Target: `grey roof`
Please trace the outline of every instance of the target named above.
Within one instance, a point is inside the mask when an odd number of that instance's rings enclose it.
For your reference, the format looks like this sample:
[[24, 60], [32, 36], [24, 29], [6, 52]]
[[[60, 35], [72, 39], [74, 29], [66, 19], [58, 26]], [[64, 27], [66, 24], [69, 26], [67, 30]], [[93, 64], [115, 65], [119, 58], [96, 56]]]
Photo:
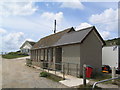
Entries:
[[37, 42], [29, 41], [28, 40], [24, 42], [20, 48], [20, 49], [27, 43], [28, 43], [32, 46]]
[[95, 27], [93, 26], [91, 27], [85, 28], [78, 31], [75, 31], [74, 28], [69, 28], [63, 31], [50, 35], [41, 39], [34, 45], [32, 49], [44, 48], [57, 46], [68, 45], [69, 44], [82, 43], [84, 40], [89, 34], [92, 30], [94, 30], [102, 42], [104, 46], [104, 43], [105, 45], [104, 41], [100, 35], [97, 31]]
[[69, 33], [67, 33], [61, 37], [58, 41], [59, 42], [57, 42], [52, 46], [57, 46], [69, 44], [79, 43], [83, 42], [82, 41], [88, 34], [93, 28], [94, 27], [88, 27], [90, 28], [81, 29], [81, 30]]
[[32, 46], [37, 42], [29, 41], [27, 42]]
[[65, 33], [68, 33], [74, 31], [74, 28], [72, 27], [67, 29], [66, 29], [62, 31], [56, 33], [45, 37], [40, 39], [32, 48], [32, 49], [43, 48], [50, 47], [54, 45]]

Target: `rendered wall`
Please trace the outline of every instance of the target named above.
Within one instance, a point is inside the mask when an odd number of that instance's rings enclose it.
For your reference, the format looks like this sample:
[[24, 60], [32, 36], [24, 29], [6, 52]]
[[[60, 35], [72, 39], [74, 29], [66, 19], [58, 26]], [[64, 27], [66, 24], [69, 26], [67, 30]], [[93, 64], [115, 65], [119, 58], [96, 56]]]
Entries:
[[[102, 44], [94, 32], [92, 31], [83, 42], [83, 43], [80, 44], [80, 60], [81, 58], [80, 65], [81, 69], [83, 66], [83, 64], [91, 65], [94, 69], [93, 71], [96, 73], [97, 71], [97, 73], [101, 73], [102, 59]], [[81, 70], [81, 76], [82, 74], [82, 68]]]
[[[67, 64], [65, 64], [65, 72], [70, 74], [70, 75], [73, 75], [76, 76], [76, 70], [78, 69], [76, 67], [78, 63], [78, 66], [80, 65], [80, 44], [68, 45], [67, 46], [64, 46], [62, 47], [62, 62]], [[68, 63], [69, 63], [69, 72], [68, 72]], [[79, 67], [78, 68], [79, 68]]]

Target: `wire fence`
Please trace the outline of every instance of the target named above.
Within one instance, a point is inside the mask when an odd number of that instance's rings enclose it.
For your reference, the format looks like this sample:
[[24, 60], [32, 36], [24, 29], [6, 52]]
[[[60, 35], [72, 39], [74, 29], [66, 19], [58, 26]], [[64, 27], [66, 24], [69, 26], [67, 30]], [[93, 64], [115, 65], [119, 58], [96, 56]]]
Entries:
[[[67, 75], [72, 75], [78, 77], [80, 77], [80, 65], [78, 64], [65, 62], [57, 63], [45, 61], [41, 61], [39, 62], [35, 62], [40, 64], [39, 65], [43, 70], [47, 70], [49, 72], [50, 71], [54, 71], [56, 75], [56, 71], [57, 72], [63, 73]], [[28, 65], [32, 65], [33, 64], [32, 60], [28, 59], [26, 59], [26, 64]]]
[[72, 75], [77, 77], [81, 76], [79, 75], [80, 73], [80, 65], [79, 64], [71, 63], [63, 62], [59, 63], [49, 62], [45, 61], [47, 62], [44, 61], [43, 63], [42, 61], [40, 67], [44, 69], [42, 70], [47, 69], [48, 71], [51, 70], [56, 72], [54, 73], [59, 72], [63, 73], [67, 75]]

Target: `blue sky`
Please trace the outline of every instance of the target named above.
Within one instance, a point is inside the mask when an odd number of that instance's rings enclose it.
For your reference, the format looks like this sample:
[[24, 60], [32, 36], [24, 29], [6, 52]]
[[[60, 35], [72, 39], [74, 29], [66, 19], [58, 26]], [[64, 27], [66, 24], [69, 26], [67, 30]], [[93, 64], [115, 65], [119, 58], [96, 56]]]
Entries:
[[118, 17], [118, 3], [116, 2], [83, 2], [77, 1], [79, 2], [13, 2], [7, 2], [9, 3], [4, 2], [0, 4], [0, 28], [0, 32], [2, 40], [1, 45], [2, 43], [2, 48], [4, 52], [8, 51], [12, 51], [19, 50], [19, 48], [25, 40], [37, 41], [41, 38], [45, 36], [49, 35], [53, 33], [53, 25], [55, 18], [57, 21], [57, 31], [60, 31], [70, 27], [74, 27], [76, 30], [95, 25], [98, 30], [98, 31], [104, 39], [109, 39], [117, 37], [118, 27], [117, 21]]

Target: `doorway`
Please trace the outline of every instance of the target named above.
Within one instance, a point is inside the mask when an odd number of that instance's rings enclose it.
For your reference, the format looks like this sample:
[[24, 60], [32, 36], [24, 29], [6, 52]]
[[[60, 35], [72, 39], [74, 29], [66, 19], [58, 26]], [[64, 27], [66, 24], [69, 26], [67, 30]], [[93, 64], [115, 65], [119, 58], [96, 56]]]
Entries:
[[60, 47], [56, 47], [56, 52], [55, 53], [56, 57], [55, 62], [55, 66], [56, 70], [61, 70], [62, 66], [61, 64], [62, 62], [62, 48]]

